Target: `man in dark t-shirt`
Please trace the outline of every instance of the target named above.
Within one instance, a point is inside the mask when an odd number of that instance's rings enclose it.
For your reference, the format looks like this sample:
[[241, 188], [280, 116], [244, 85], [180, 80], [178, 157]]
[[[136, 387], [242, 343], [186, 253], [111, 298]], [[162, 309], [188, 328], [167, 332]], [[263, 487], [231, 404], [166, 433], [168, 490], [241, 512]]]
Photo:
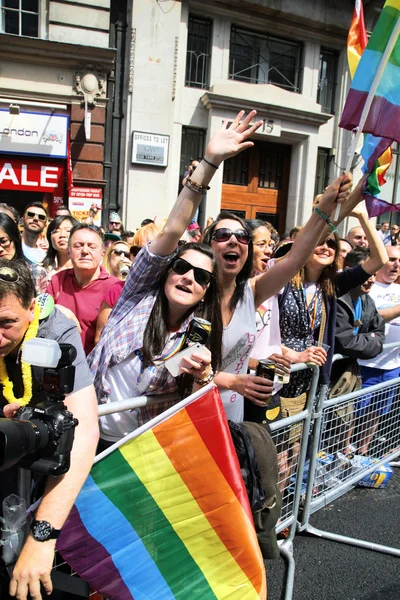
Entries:
[[[44, 399], [40, 387], [43, 370], [33, 367], [21, 369], [20, 353], [21, 347], [26, 338], [43, 337], [74, 345], [77, 350], [75, 382], [73, 392], [66, 397], [65, 404], [67, 408], [79, 422], [75, 430], [70, 469], [64, 476], [47, 478], [41, 502], [36, 511], [31, 529], [16, 564], [8, 569], [12, 571], [9, 593], [23, 600], [29, 595], [38, 598], [41, 583], [48, 594], [52, 588], [50, 576], [53, 561], [56, 539], [83, 484], [92, 465], [98, 438], [97, 401], [79, 334], [74, 323], [56, 309], [47, 306], [47, 313], [39, 314], [34, 287], [28, 266], [22, 261], [9, 261], [0, 259], [0, 363], [0, 407], [5, 417], [11, 417], [24, 400], [31, 406]], [[17, 492], [15, 485], [17, 469], [13, 467], [0, 473], [0, 487], [2, 496]], [[4, 563], [0, 559], [0, 596], [2, 600], [8, 597], [8, 577]], [[32, 384], [32, 395], [26, 397], [28, 391]]]

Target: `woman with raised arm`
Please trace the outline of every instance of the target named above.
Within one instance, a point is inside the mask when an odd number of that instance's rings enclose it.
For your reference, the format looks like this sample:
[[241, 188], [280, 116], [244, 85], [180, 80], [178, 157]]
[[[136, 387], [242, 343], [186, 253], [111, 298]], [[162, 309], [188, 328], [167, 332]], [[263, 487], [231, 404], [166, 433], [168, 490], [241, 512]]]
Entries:
[[[340, 255], [339, 238], [335, 231], [321, 239], [303, 269], [298, 272], [286, 286], [280, 298], [280, 326], [285, 355], [295, 363], [308, 362], [316, 363], [321, 368], [319, 382], [324, 384], [330, 382], [336, 325], [337, 298], [367, 281], [387, 260], [387, 253], [375, 227], [362, 210], [356, 209], [349, 214], [358, 217], [369, 243], [370, 257], [360, 266], [338, 272]], [[281, 390], [282, 397], [287, 398], [288, 411], [292, 413], [302, 411], [311, 380], [310, 371], [304, 371], [291, 375], [290, 383]], [[353, 194], [348, 209], [352, 209], [354, 198], [362, 200], [362, 179]]]
[[[326, 236], [326, 230], [334, 227], [330, 220], [330, 216], [336, 209], [338, 203], [344, 203], [347, 199], [351, 185], [351, 177], [344, 174], [326, 189], [320, 200], [318, 207], [314, 208], [311, 216], [294, 241], [291, 250], [270, 269], [259, 276], [251, 279], [253, 260], [252, 230], [240, 218], [233, 214], [222, 212], [205, 233], [205, 242], [211, 246], [219, 265], [222, 279], [222, 291], [221, 304], [224, 329], [221, 372], [214, 379], [220, 389], [227, 417], [236, 422], [243, 421], [244, 397], [258, 405], [264, 406], [272, 391], [272, 382], [248, 373], [248, 361], [256, 340], [255, 311], [266, 300], [279, 292], [304, 265], [312, 253], [320, 237]], [[341, 218], [345, 217], [346, 211], [341, 210]]]
[[[230, 127], [225, 123], [209, 142], [203, 159], [192, 176], [188, 178], [162, 230], [157, 237], [141, 250], [134, 261], [121, 295], [111, 314], [98, 343], [88, 358], [93, 375], [99, 402], [110, 402], [138, 396], [163, 396], [163, 403], [132, 411], [107, 416], [100, 419], [101, 438], [109, 444], [125, 436], [134, 429], [189, 393], [193, 384], [200, 386], [209, 382], [221, 362], [222, 323], [220, 305], [220, 292], [218, 266], [209, 247], [201, 244], [189, 243], [177, 250], [178, 242], [194, 215], [213, 175], [220, 163], [254, 144], [249, 139], [262, 121], [249, 125], [256, 112], [252, 111], [241, 123], [244, 113], [240, 112]], [[180, 375], [176, 378], [169, 373], [164, 362], [178, 348], [193, 317], [200, 317], [211, 322], [211, 335], [208, 345], [209, 350], [194, 353], [180, 362]]]

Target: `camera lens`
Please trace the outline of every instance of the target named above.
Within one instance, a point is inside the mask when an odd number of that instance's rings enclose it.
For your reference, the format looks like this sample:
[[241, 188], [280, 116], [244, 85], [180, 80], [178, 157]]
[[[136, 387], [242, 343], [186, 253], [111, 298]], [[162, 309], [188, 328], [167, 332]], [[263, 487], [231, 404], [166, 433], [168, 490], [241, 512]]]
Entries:
[[39, 420], [27, 421], [18, 421], [11, 419], [0, 419], [0, 471], [7, 469], [18, 463], [22, 458], [47, 446], [49, 439], [49, 435], [47, 427], [45, 423]]

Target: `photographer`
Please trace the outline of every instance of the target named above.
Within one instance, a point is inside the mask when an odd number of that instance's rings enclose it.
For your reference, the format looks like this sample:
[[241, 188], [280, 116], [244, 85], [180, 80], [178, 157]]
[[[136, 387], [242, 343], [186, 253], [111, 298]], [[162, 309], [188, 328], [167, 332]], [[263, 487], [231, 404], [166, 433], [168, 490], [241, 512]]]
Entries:
[[[5, 417], [11, 418], [21, 405], [33, 406], [47, 398], [40, 387], [44, 369], [21, 363], [20, 352], [22, 344], [31, 338], [48, 338], [73, 345], [77, 351], [77, 357], [73, 363], [76, 368], [75, 381], [73, 391], [65, 400], [66, 407], [80, 423], [76, 428], [69, 471], [62, 477], [47, 477], [41, 502], [33, 518], [37, 521], [46, 521], [52, 527], [46, 535], [38, 535], [38, 529], [33, 526], [13, 570], [10, 583], [4, 562], [0, 558], [0, 596], [2, 600], [15, 596], [20, 600], [30, 597], [36, 600], [41, 599], [40, 586], [42, 582], [46, 594], [52, 593], [52, 585], [50, 575], [58, 532], [63, 525], [92, 465], [98, 438], [97, 403], [91, 377], [86, 362], [80, 336], [74, 323], [52, 306], [50, 296], [46, 302], [38, 303], [35, 298], [35, 291], [28, 266], [20, 260], [12, 263], [0, 259], [0, 407]], [[18, 467], [12, 467], [0, 473], [0, 512], [3, 499], [13, 493], [18, 493], [17, 479]]]

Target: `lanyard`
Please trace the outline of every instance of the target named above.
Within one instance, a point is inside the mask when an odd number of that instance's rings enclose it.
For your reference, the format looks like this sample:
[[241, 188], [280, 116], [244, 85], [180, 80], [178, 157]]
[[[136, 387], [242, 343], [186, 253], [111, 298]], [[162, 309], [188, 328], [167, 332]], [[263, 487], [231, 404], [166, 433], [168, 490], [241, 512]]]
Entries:
[[309, 304], [307, 304], [307, 300], [306, 291], [303, 286], [303, 294], [305, 303], [306, 311], [308, 315], [310, 326], [310, 332], [309, 341], [310, 345], [314, 345], [314, 332], [317, 318], [320, 299], [320, 293], [319, 295], [320, 288], [319, 284], [316, 284], [316, 289], [313, 295]]

